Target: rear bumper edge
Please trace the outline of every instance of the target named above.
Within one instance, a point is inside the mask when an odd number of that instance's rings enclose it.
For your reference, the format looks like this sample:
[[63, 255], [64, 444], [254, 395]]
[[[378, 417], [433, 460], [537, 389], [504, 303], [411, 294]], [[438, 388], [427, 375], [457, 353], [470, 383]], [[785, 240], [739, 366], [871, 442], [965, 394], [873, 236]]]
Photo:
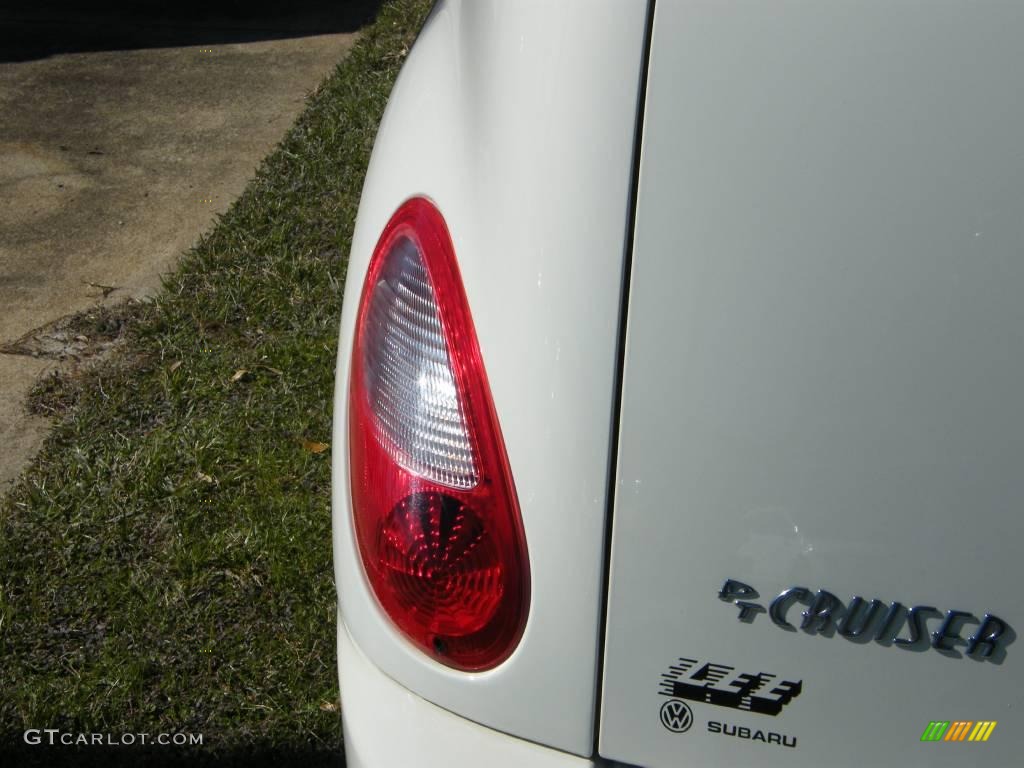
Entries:
[[414, 765], [418, 768], [469, 768], [484, 765], [495, 768], [520, 768], [526, 764], [534, 768], [592, 768], [592, 761], [501, 733], [456, 715], [429, 702], [406, 689], [379, 670], [356, 645], [339, 614], [337, 639], [342, 710], [347, 768], [389, 768], [393, 766]]

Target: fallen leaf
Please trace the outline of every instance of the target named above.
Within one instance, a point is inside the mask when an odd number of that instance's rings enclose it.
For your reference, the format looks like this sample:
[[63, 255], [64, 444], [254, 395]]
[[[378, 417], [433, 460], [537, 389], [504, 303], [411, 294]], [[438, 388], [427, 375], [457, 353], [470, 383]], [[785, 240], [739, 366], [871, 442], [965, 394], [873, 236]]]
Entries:
[[182, 365], [182, 360], [178, 360], [174, 362], [169, 366], [169, 372], [173, 373], [175, 371]]
[[200, 471], [197, 472], [198, 479], [199, 479], [207, 483], [211, 484], [215, 482], [213, 477]]
[[230, 380], [232, 383], [236, 382], [240, 380], [248, 373], [248, 369], [238, 369], [233, 375]]
[[338, 703], [332, 702], [328, 702], [324, 701], [319, 706], [319, 710], [327, 712], [337, 712], [340, 708]]
[[319, 454], [329, 449], [330, 445], [326, 443], [306, 440], [302, 440], [302, 444], [304, 449], [310, 453]]

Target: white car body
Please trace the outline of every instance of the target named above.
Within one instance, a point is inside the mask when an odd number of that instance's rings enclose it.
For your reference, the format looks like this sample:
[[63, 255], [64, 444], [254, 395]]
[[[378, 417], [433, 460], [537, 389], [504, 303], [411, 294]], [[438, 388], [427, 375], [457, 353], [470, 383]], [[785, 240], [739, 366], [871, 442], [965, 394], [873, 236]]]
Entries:
[[[340, 334], [334, 432], [334, 550], [339, 599], [339, 668], [348, 765], [716, 765], [1013, 764], [1024, 746], [1015, 718], [1024, 686], [1013, 629], [1024, 621], [1024, 598], [1010, 575], [1024, 539], [1024, 215], [1024, 105], [1018, 75], [1024, 62], [1024, 5], [1005, 3], [628, 1], [452, 2], [436, 5], [396, 84], [373, 151], [352, 246]], [[392, 213], [416, 194], [434, 201], [451, 233], [519, 500], [532, 586], [524, 633], [510, 656], [492, 670], [464, 673], [431, 658], [398, 633], [369, 588], [352, 527], [347, 408], [356, 313], [372, 252]], [[856, 638], [849, 612], [855, 595], [873, 619]], [[933, 720], [965, 740], [921, 741]], [[689, 722], [665, 719], [665, 702], [684, 702]], [[997, 638], [974, 637], [989, 615]], [[763, 676], [743, 690], [742, 674]]]

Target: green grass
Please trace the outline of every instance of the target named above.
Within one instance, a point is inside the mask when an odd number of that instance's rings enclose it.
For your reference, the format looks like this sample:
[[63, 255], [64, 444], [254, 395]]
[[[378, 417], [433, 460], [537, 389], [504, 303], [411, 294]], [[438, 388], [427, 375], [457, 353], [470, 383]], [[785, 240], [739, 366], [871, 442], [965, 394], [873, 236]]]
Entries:
[[[334, 649], [335, 599], [330, 552], [329, 451], [312, 452], [310, 443], [329, 442], [334, 360], [344, 272], [361, 186], [378, 122], [397, 71], [428, 9], [428, 0], [392, 0], [346, 58], [310, 98], [305, 112], [232, 208], [182, 261], [154, 301], [125, 308], [127, 340], [111, 360], [75, 378], [44, 381], [33, 396], [36, 410], [63, 414], [37, 461], [0, 506], [0, 749], [20, 743], [25, 728], [55, 728], [77, 732], [191, 732], [205, 735], [200, 757], [316, 760], [319, 754], [337, 754], [341, 739]], [[25, 752], [47, 763], [55, 750], [38, 747]], [[185, 751], [165, 746], [167, 759], [181, 759]]]

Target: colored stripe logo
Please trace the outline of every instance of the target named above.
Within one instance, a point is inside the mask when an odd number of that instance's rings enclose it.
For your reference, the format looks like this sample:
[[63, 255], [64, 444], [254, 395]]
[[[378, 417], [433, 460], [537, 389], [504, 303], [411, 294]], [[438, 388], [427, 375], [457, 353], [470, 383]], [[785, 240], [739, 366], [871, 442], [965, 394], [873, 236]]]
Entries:
[[988, 740], [997, 725], [997, 721], [930, 721], [923, 733], [920, 740], [924, 742], [951, 741], [970, 741], [983, 742]]
[[977, 723], [967, 739], [970, 741], [987, 741], [996, 726], [997, 721], [982, 721]]

